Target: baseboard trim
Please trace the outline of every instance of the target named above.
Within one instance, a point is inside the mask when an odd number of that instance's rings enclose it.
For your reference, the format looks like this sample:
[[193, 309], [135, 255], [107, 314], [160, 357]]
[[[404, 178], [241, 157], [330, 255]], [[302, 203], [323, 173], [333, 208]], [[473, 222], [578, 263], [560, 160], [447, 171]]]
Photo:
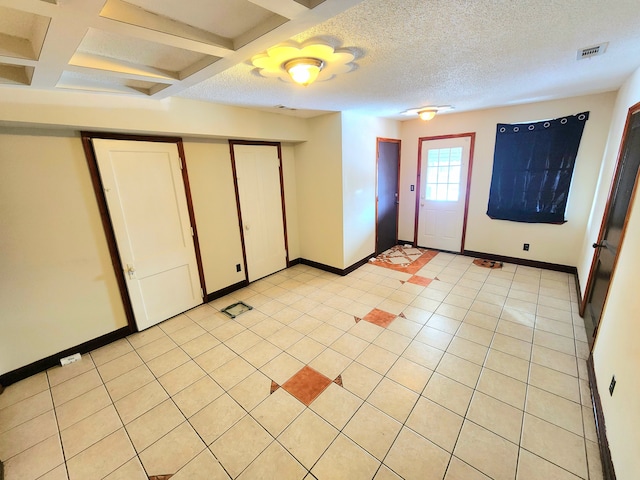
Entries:
[[305, 265], [321, 270], [338, 275], [344, 275], [342, 269], [317, 262], [301, 258], [299, 263]]
[[14, 370], [4, 374], [0, 375], [0, 384], [5, 387], [36, 374], [58, 365], [61, 358], [78, 353], [85, 354], [91, 351], [123, 338], [132, 333], [128, 325], [114, 331], [88, 341], [81, 344]]
[[342, 275], [344, 276], [354, 271], [363, 265], [369, 262], [370, 259], [375, 258], [376, 255], [373, 251], [372, 253], [368, 255], [359, 261], [344, 269]]
[[[127, 336], [133, 332], [127, 326], [63, 351], [1, 375], [0, 376], [0, 392], [5, 387], [55, 366], [59, 364], [59, 359], [77, 353], [84, 354]], [[339, 275], [344, 276], [350, 273], [366, 263], [376, 254], [372, 253], [358, 262], [344, 269], [338, 269], [338, 268], [304, 259], [299, 258], [288, 262], [288, 266], [293, 266], [299, 264], [303, 264]], [[206, 295], [205, 302], [209, 302], [222, 297], [249, 285], [248, 280], [244, 280]]]
[[592, 354], [591, 353], [587, 361], [587, 366], [592, 404], [594, 415], [602, 465], [603, 475], [604, 480], [617, 480], [606, 433], [606, 429], [604, 415], [596, 380], [594, 363]]
[[408, 245], [412, 245], [413, 247], [413, 240], [409, 241], [410, 240], [404, 240], [398, 239], [397, 241], [397, 245], [402, 245], [400, 246]]
[[577, 274], [577, 270], [576, 268], [575, 279], [575, 284], [577, 293], [578, 305], [581, 306], [583, 298], [582, 297], [582, 293], [580, 284], [579, 275]]
[[462, 255], [498, 261], [520, 265], [556, 271], [573, 274], [577, 274], [577, 268], [573, 266], [564, 265], [538, 261], [513, 257], [498, 255], [467, 250], [463, 250]]
[[303, 258], [299, 259], [299, 263], [342, 276], [345, 276], [354, 271], [361, 266], [367, 263], [369, 259], [375, 257], [375, 253], [371, 253], [364, 258], [348, 267], [344, 269], [340, 269], [336, 267], [331, 266], [309, 260]]
[[288, 261], [287, 268], [289, 268], [291, 267], [302, 263], [301, 258], [295, 258], [297, 259], [290, 260]]
[[222, 297], [249, 285], [249, 283], [245, 278], [245, 280], [221, 289], [211, 293], [208, 293], [205, 299], [206, 304], [207, 303]]

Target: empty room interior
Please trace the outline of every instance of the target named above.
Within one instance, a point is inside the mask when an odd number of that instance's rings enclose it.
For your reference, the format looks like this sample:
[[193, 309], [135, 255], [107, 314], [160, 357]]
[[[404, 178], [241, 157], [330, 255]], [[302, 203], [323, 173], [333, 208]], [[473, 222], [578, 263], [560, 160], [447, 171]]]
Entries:
[[640, 280], [640, 201], [636, 195], [640, 150], [640, 10], [634, 1], [570, 0], [564, 2], [367, 0], [0, 0], [0, 480], [195, 480], [202, 479], [355, 480], [636, 480], [640, 474]]

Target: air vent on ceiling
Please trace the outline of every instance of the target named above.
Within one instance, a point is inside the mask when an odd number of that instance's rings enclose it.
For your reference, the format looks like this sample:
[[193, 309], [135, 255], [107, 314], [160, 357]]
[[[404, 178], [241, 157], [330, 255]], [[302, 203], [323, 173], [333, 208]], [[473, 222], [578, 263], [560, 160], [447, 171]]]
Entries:
[[592, 57], [604, 54], [608, 45], [608, 41], [600, 44], [588, 47], [582, 48], [577, 51], [577, 58], [578, 60]]

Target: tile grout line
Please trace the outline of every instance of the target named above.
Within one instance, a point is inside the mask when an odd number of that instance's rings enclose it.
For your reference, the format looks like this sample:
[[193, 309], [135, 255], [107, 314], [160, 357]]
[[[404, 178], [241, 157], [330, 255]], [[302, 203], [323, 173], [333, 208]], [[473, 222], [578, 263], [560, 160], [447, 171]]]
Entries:
[[52, 407], [53, 413], [55, 418], [58, 440], [60, 443], [60, 445], [64, 467], [68, 479], [70, 475], [69, 471], [66, 457], [64, 449], [64, 445], [62, 440], [62, 436], [55, 404], [53, 400], [53, 396], [51, 392], [51, 385], [49, 377], [48, 370], [45, 374], [49, 388], [49, 393], [51, 397]]

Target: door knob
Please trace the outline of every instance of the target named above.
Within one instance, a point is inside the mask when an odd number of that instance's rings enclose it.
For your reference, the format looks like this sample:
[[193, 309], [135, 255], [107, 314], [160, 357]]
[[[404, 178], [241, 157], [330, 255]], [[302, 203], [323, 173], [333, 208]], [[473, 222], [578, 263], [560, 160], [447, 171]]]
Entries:
[[133, 278], [133, 273], [134, 275], [135, 269], [133, 265], [131, 265], [127, 264], [126, 272], [127, 272], [130, 278]]
[[606, 245], [604, 241], [601, 243], [593, 243], [592, 247], [595, 248], [599, 248], [606, 247]]

